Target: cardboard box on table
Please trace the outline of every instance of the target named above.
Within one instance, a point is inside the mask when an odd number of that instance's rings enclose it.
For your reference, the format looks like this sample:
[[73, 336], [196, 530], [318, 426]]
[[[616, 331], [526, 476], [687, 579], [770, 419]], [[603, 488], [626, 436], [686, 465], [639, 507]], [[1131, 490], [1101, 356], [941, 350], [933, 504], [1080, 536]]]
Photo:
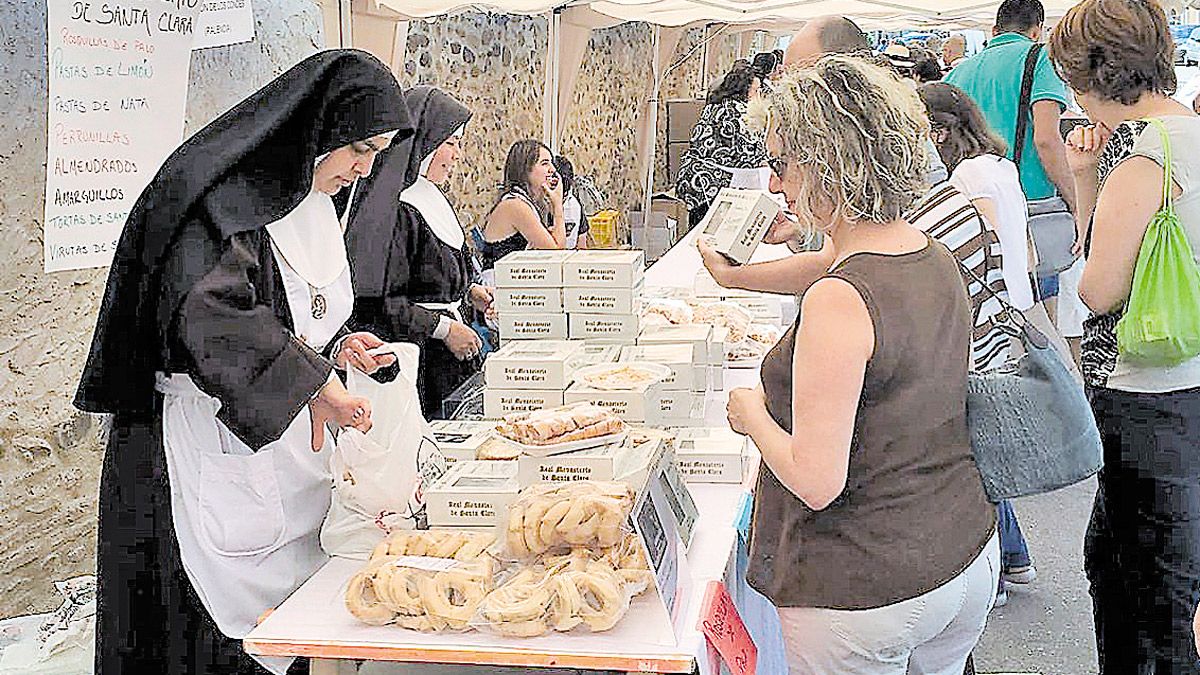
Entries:
[[637, 491], [644, 484], [648, 471], [658, 462], [658, 456], [663, 450], [661, 441], [653, 440], [636, 446], [627, 439], [619, 443], [542, 457], [523, 455], [517, 459], [519, 484], [523, 488], [538, 482], [611, 481], [625, 482]]
[[675, 463], [685, 481], [700, 483], [739, 483], [743, 480], [744, 466], [748, 439], [726, 427], [677, 428], [675, 444]]

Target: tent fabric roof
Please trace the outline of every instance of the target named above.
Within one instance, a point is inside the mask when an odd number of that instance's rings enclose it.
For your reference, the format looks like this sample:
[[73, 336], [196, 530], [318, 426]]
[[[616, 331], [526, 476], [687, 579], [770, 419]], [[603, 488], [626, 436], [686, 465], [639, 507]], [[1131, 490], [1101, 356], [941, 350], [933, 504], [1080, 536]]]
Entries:
[[[405, 18], [424, 18], [472, 10], [527, 15], [542, 15], [561, 7], [571, 14], [584, 9], [623, 21], [641, 21], [662, 26], [676, 27], [707, 23], [751, 24], [766, 29], [792, 29], [815, 17], [833, 14], [849, 16], [867, 30], [933, 27], [949, 29], [990, 28], [1001, 0], [368, 0], [371, 4]], [[1059, 17], [1078, 0], [1044, 0], [1049, 19]]]

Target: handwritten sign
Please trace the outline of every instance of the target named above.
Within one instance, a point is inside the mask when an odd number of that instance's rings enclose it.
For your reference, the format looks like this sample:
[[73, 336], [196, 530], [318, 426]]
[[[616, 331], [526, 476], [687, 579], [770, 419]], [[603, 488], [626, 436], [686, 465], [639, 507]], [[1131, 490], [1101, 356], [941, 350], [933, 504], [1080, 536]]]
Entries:
[[736, 608], [724, 584], [719, 581], [710, 581], [701, 608], [699, 629], [706, 637], [710, 646], [715, 649], [732, 675], [755, 675], [757, 660], [757, 649]]
[[198, 18], [193, 49], [200, 49], [230, 45], [253, 40], [255, 36], [255, 24], [250, 0], [204, 0], [201, 13]]
[[117, 0], [113, 1], [49, 0], [47, 7], [49, 73], [46, 199], [44, 227], [44, 267], [47, 272], [109, 265], [121, 230], [135, 200], [182, 138], [191, 46], [200, 0]]

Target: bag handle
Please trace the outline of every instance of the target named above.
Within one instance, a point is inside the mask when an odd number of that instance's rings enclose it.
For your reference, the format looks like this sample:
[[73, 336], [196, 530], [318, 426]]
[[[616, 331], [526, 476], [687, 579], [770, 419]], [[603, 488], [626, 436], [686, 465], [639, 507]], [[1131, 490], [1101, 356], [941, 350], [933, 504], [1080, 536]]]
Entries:
[[1042, 46], [1040, 43], [1032, 45], [1027, 54], [1024, 65], [1017, 116], [1017, 124], [1013, 144], [1014, 156], [1013, 160], [1019, 175], [1029, 123], [1031, 116], [1031, 102], [1034, 73]]
[[1000, 303], [1003, 307], [1002, 320], [1009, 322], [1023, 340], [1040, 349], [1046, 349], [1051, 346], [1049, 338], [1026, 318], [1024, 314], [988, 285], [985, 280], [978, 275], [960, 260], [955, 258], [961, 270], [969, 277], [981, 286], [985, 292]]
[[1162, 211], [1174, 211], [1172, 166], [1173, 158], [1169, 135], [1164, 122], [1159, 118], [1145, 118], [1143, 121], [1153, 126], [1159, 131], [1164, 151], [1164, 175]]

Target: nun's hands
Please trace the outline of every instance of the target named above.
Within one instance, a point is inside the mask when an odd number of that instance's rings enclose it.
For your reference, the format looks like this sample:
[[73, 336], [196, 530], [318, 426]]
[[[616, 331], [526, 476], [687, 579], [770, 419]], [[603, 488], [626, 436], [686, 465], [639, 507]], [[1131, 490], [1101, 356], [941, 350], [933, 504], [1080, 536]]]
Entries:
[[451, 321], [449, 332], [443, 342], [458, 360], [463, 361], [478, 355], [482, 347], [482, 343], [478, 334], [467, 325], [459, 321]]
[[326, 423], [332, 422], [335, 427], [353, 427], [364, 433], [372, 428], [370, 401], [364, 397], [351, 395], [337, 377], [331, 377], [318, 394], [310, 403], [312, 431], [312, 450], [318, 453], [324, 445], [324, 434]]
[[336, 363], [340, 369], [345, 370], [348, 366], [352, 366], [367, 374], [371, 374], [380, 368], [394, 364], [396, 359], [393, 354], [384, 354], [373, 356], [368, 351], [385, 344], [381, 339], [369, 332], [357, 332], [349, 335], [344, 339], [336, 357]]

